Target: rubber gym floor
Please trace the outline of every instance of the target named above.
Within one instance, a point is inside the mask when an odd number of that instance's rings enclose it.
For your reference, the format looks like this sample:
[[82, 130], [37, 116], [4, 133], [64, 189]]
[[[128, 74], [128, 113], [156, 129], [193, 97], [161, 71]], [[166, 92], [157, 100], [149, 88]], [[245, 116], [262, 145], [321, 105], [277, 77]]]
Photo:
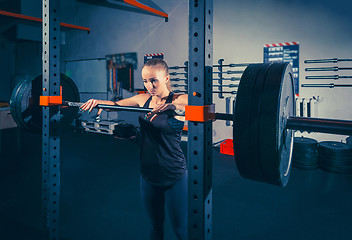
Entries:
[[[350, 228], [352, 221], [352, 175], [334, 174], [319, 170], [308, 170], [292, 169], [289, 183], [285, 188], [281, 188], [244, 179], [239, 176], [233, 157], [220, 154], [218, 149], [213, 149], [213, 240], [239, 239], [248, 240], [270, 239], [274, 240], [315, 239], [352, 239]], [[141, 203], [139, 193], [139, 146], [134, 143], [115, 139], [110, 136], [66, 131], [61, 135], [61, 211], [60, 215], [61, 235], [63, 240], [88, 240], [147, 239], [148, 227], [148, 220]], [[41, 239], [41, 136], [18, 129], [8, 129], [0, 132], [1, 145], [0, 190], [0, 240]], [[165, 240], [175, 240], [167, 218], [165, 228]], [[183, 148], [186, 152], [186, 142], [182, 142]]]

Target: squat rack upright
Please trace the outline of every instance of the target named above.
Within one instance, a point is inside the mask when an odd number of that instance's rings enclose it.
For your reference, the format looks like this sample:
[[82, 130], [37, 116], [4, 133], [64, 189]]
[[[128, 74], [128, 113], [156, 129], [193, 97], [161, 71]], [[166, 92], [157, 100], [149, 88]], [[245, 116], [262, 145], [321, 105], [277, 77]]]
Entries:
[[[188, 204], [189, 210], [188, 219], [189, 239], [212, 239], [212, 120], [207, 115], [208, 109], [212, 107], [212, 76], [213, 54], [213, 0], [189, 0], [189, 74], [188, 78], [189, 100], [189, 107], [197, 110], [203, 113], [200, 118], [190, 119], [189, 126], [187, 155], [188, 159], [189, 189], [189, 197]], [[42, 59], [43, 89], [40, 101], [43, 107], [42, 140], [42, 208], [45, 231], [44, 239], [56, 240], [60, 239], [59, 221], [60, 217], [60, 112], [59, 104], [63, 101], [60, 89], [60, 23], [59, 0], [42, 0], [42, 20], [43, 42]]]

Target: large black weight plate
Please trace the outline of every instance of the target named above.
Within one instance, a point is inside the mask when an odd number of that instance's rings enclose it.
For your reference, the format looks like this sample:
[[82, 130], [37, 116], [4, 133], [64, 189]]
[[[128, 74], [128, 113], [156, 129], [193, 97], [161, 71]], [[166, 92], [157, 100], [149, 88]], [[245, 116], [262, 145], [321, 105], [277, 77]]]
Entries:
[[288, 116], [293, 116], [295, 110], [294, 91], [294, 87], [291, 67], [287, 64], [283, 63], [268, 63], [266, 64], [253, 64], [248, 66], [242, 76], [238, 90], [237, 95], [234, 114], [234, 126], [233, 131], [235, 158], [237, 167], [241, 175], [246, 178], [281, 186], [285, 186], [288, 180], [291, 167], [291, 163], [293, 140], [293, 132], [290, 130], [286, 130], [286, 120]]
[[[261, 89], [267, 68], [261, 64], [252, 64], [247, 67], [242, 76], [238, 90], [235, 104], [234, 115], [233, 137], [236, 165], [242, 177], [259, 181], [264, 181], [260, 166], [259, 146], [258, 141], [259, 140], [258, 131], [259, 123], [255, 120], [259, 120], [257, 114], [253, 112], [252, 107], [256, 108], [260, 103], [260, 99]], [[254, 121], [249, 121], [250, 119]]]
[[285, 186], [288, 182], [291, 166], [293, 143], [294, 131], [286, 129], [286, 123], [289, 116], [295, 116], [295, 106], [294, 83], [293, 74], [291, 66], [289, 63], [275, 63], [269, 68], [262, 96], [262, 105], [260, 117], [261, 117], [260, 136], [261, 157], [263, 174], [266, 181], [268, 183], [281, 186]]
[[[15, 88], [12, 94], [10, 101], [11, 112], [17, 125], [28, 130], [36, 132], [40, 132], [42, 124], [42, 108], [39, 104], [39, 97], [42, 93], [42, 75], [40, 75], [35, 78], [31, 79], [26, 79], [20, 82]], [[79, 92], [77, 87], [72, 79], [63, 74], [60, 74], [60, 84], [62, 87], [63, 102], [64, 101], [80, 102]], [[73, 107], [71, 108], [64, 108], [60, 109], [62, 128], [70, 124], [77, 114], [78, 108]]]

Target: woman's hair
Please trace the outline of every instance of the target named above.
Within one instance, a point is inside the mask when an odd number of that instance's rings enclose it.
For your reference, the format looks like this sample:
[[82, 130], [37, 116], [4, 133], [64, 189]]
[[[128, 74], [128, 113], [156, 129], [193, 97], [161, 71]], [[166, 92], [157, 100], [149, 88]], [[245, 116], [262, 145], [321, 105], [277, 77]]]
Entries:
[[[149, 67], [154, 68], [158, 70], [164, 71], [166, 75], [169, 75], [169, 68], [167, 64], [163, 59], [156, 58], [148, 61], [143, 65], [143, 69], [145, 67]], [[166, 83], [167, 85], [168, 90], [171, 91], [171, 89], [170, 78], [169, 81]]]
[[156, 68], [156, 69], [165, 71], [166, 75], [170, 74], [169, 73], [168, 69], [169, 69], [167, 64], [163, 59], [155, 58], [156, 59], [152, 59], [148, 61], [144, 64], [143, 68], [145, 67], [149, 67]]

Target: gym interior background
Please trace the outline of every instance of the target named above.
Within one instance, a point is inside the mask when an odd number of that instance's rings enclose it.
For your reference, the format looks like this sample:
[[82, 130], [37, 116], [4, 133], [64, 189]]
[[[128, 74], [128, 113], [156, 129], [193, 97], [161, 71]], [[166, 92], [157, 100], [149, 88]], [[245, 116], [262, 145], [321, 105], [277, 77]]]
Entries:
[[[352, 175], [330, 173], [320, 169], [308, 170], [293, 168], [288, 186], [281, 188], [244, 179], [239, 176], [232, 156], [223, 155], [214, 147], [213, 159], [213, 239], [352, 239], [352, 234], [349, 228], [351, 224]], [[61, 231], [63, 239], [145, 239], [148, 220], [142, 208], [139, 196], [139, 174], [138, 145], [104, 135], [91, 133], [65, 132], [61, 140], [62, 175], [61, 192]], [[61, 72], [71, 76], [79, 88], [82, 102], [90, 98], [102, 99], [107, 96], [107, 70], [105, 56], [133, 52], [137, 52], [137, 66], [134, 70], [134, 88], [142, 88], [141, 73], [145, 53], [162, 53], [170, 66], [182, 66], [188, 58], [188, 0], [153, 1], [169, 15], [168, 23], [159, 17], [103, 6], [90, 4], [83, 0], [61, 0], [61, 22], [90, 27], [90, 32], [75, 30], [63, 30], [61, 34]], [[347, 59], [352, 57], [351, 4], [348, 0], [326, 1], [285, 1], [267, 0], [233, 1], [215, 0], [214, 5], [214, 33], [213, 37], [214, 63], [223, 58], [225, 63], [263, 63], [263, 48], [265, 44], [297, 41], [300, 45], [299, 58], [299, 83], [349, 83], [350, 79], [328, 80], [305, 80], [310, 73], [304, 69], [313, 66], [303, 62], [308, 59], [338, 58]], [[18, 128], [0, 130], [0, 193], [0, 239], [36, 239], [40, 238], [41, 164], [41, 136]], [[8, 102], [15, 85], [25, 78], [41, 74], [42, 60], [41, 27], [16, 22], [11, 19], [0, 16], [0, 101]], [[349, 88], [307, 88], [299, 87], [299, 100], [312, 101], [312, 117], [332, 118], [352, 120], [350, 105], [352, 98]], [[41, 0], [2, 0], [0, 4], [0, 10], [18, 13], [41, 18]], [[213, 143], [232, 138], [232, 128], [223, 121], [215, 121], [213, 125]], [[348, 136], [317, 133], [297, 133], [296, 135], [322, 140], [344, 141]], [[127, 119], [132, 123], [137, 123], [134, 113], [118, 113], [110, 115], [111, 118]], [[225, 112], [225, 100], [213, 95], [217, 112]], [[174, 239], [168, 222], [166, 222], [166, 239]], [[338, 67], [351, 67], [352, 62], [341, 62]], [[82, 114], [81, 119], [92, 119], [92, 115]], [[129, 91], [123, 91], [124, 98], [133, 95]], [[352, 75], [350, 70], [339, 74]], [[329, 63], [318, 67], [337, 65]]]

